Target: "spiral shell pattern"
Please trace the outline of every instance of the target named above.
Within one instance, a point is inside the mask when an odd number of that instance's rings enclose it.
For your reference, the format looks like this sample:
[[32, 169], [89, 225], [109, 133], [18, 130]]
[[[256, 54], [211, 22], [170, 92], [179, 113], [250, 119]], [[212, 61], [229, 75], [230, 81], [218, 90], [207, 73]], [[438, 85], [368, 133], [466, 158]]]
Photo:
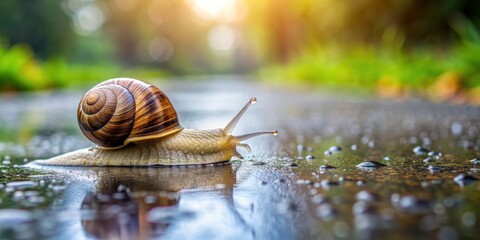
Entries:
[[131, 142], [162, 137], [181, 130], [182, 128], [179, 123], [177, 114], [170, 101], [162, 91], [153, 85], [135, 79], [123, 78], [119, 78], [106, 81], [97, 85], [86, 93], [79, 103], [77, 114], [78, 122], [81, 130], [87, 138], [101, 147], [106, 148], [119, 148]]

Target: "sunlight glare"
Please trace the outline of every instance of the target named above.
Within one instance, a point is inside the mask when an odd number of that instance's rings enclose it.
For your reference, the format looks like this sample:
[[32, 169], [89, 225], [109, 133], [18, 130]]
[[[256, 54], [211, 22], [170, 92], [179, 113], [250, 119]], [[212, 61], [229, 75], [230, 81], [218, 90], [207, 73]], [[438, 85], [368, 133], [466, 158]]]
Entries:
[[199, 16], [205, 19], [212, 19], [227, 18], [232, 17], [232, 14], [235, 14], [236, 0], [191, 0], [190, 3], [197, 14]]
[[224, 52], [224, 53], [232, 51], [234, 49], [236, 42], [236, 37], [234, 29], [230, 27], [223, 25], [219, 25], [215, 27], [209, 32], [208, 38], [208, 42], [211, 48], [216, 51], [220, 52]]

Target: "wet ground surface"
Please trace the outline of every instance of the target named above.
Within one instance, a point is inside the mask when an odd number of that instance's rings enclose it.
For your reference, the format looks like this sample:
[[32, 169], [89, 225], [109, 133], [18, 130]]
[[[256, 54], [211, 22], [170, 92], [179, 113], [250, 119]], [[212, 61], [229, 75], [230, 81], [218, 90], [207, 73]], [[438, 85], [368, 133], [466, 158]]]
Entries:
[[480, 107], [427, 103], [418, 101], [398, 102], [334, 97], [305, 92], [281, 90], [235, 81], [204, 83], [185, 82], [162, 87], [177, 109], [182, 126], [190, 128], [222, 128], [253, 95], [259, 102], [250, 108], [233, 134], [276, 129], [281, 133], [277, 136], [263, 136], [247, 141], [252, 149], [251, 153], [243, 151], [244, 159], [217, 166], [152, 168], [25, 168], [20, 166], [35, 159], [44, 158], [91, 145], [77, 130], [75, 110], [82, 92], [67, 92], [31, 95], [0, 96], [0, 170], [0, 238], [33, 239], [90, 239], [94, 238], [137, 239], [444, 239], [475, 239], [480, 233], [480, 184], [477, 180], [480, 169], [479, 151]]

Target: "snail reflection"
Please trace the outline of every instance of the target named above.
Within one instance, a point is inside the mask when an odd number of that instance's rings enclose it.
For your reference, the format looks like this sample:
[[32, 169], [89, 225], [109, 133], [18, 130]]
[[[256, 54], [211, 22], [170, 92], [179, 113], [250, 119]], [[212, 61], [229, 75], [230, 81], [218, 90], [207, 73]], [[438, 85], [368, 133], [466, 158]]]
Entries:
[[97, 85], [86, 93], [80, 102], [77, 113], [78, 121], [81, 130], [88, 139], [95, 143], [97, 147], [82, 149], [39, 162], [46, 165], [89, 166], [141, 166], [164, 165], [192, 165], [217, 163], [230, 161], [232, 157], [241, 157], [235, 147], [243, 147], [250, 151], [249, 145], [240, 142], [264, 134], [277, 134], [277, 130], [266, 132], [258, 132], [237, 136], [231, 134], [239, 120], [250, 105], [256, 102], [255, 98], [251, 99], [231, 121], [223, 128], [203, 130], [185, 129], [180, 125], [176, 111], [167, 96], [158, 88], [150, 84], [138, 80], [126, 78], [118, 78], [105, 81]]
[[[89, 192], [83, 199], [81, 206], [81, 226], [87, 234], [96, 238], [107, 239], [143, 239], [160, 236], [170, 227], [176, 223], [195, 217], [195, 213], [184, 210], [178, 206], [182, 198], [182, 190], [193, 189], [210, 189], [229, 206], [228, 211], [224, 213], [233, 215], [237, 218], [241, 218], [237, 213], [232, 199], [233, 187], [236, 182], [235, 171], [231, 164], [190, 168], [92, 168], [89, 176], [93, 175], [96, 180], [94, 192]], [[217, 185], [222, 185], [222, 189], [215, 189]]]

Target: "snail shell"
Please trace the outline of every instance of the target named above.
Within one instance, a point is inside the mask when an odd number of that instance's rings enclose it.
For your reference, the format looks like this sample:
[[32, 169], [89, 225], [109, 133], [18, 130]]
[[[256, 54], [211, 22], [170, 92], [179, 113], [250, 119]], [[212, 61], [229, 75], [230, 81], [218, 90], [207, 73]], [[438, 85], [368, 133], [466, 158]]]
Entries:
[[131, 142], [162, 137], [182, 130], [175, 109], [165, 94], [158, 88], [150, 84], [138, 80], [126, 78], [116, 78], [100, 83], [87, 92], [80, 101], [77, 113], [78, 122], [81, 130], [86, 137], [100, 147], [105, 148], [119, 148], [124, 146]]

